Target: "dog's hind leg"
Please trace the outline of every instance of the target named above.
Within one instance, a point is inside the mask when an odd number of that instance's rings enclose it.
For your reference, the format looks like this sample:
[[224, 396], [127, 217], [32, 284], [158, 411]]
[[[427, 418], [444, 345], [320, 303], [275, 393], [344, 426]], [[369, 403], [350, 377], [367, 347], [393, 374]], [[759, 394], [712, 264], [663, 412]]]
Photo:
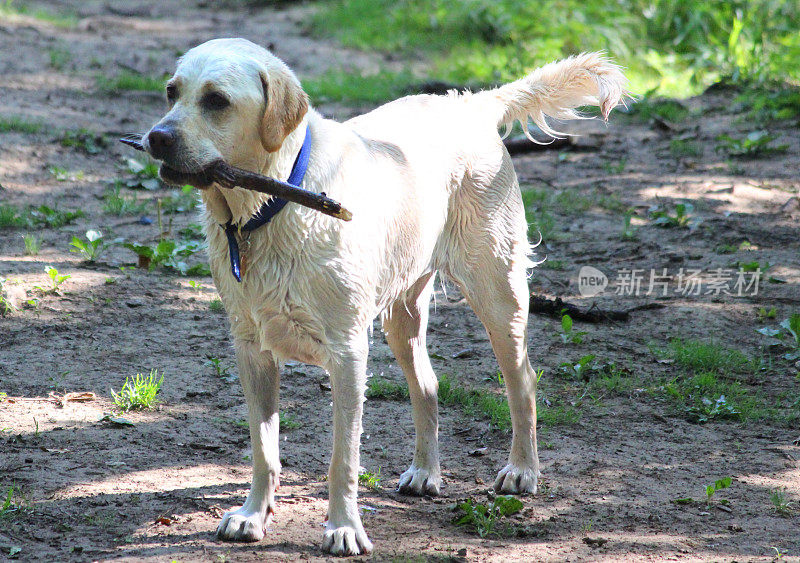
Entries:
[[503, 151], [503, 165], [499, 173], [493, 176], [490, 187], [465, 194], [473, 199], [472, 205], [462, 207], [462, 213], [473, 213], [461, 222], [462, 228], [452, 234], [453, 250], [449, 257], [449, 272], [486, 328], [503, 376], [508, 396], [513, 434], [509, 462], [499, 473], [494, 484], [495, 491], [506, 493], [533, 493], [537, 490], [539, 467], [536, 438], [536, 375], [529, 361], [527, 350], [527, 328], [529, 297], [527, 278], [529, 246], [523, 205], [508, 153]]
[[333, 448], [329, 473], [329, 504], [327, 521], [322, 546], [323, 551], [336, 555], [357, 555], [371, 552], [373, 547], [364, 530], [357, 505], [358, 475], [360, 464], [360, 436], [362, 432], [363, 403], [365, 399], [368, 346], [367, 332], [365, 327], [363, 333], [352, 337], [352, 341], [334, 346], [335, 354], [326, 367], [330, 375], [333, 400]]
[[437, 400], [438, 382], [431, 365], [426, 348], [426, 332], [431, 295], [435, 274], [427, 274], [418, 280], [406, 293], [404, 298], [399, 299], [391, 306], [383, 321], [386, 338], [407, 380], [411, 399], [416, 436], [415, 452], [411, 466], [400, 476], [398, 489], [400, 493], [416, 495], [439, 495], [441, 483], [438, 442], [438, 405]]
[[252, 447], [253, 479], [250, 492], [243, 506], [224, 515], [217, 529], [217, 535], [220, 539], [238, 541], [258, 541], [263, 538], [274, 510], [274, 493], [278, 483], [280, 469], [279, 452], [279, 368], [271, 354], [262, 352], [258, 344], [251, 341], [236, 340], [235, 345], [240, 378], [248, 406], [249, 425]]

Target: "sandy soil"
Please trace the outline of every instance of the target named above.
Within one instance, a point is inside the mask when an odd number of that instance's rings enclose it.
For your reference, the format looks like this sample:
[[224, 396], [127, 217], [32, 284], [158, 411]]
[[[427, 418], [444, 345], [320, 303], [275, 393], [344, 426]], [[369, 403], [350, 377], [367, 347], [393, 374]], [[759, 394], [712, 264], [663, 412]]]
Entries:
[[[754, 127], [733, 104], [734, 92], [719, 90], [689, 102], [695, 115], [670, 131], [617, 113], [608, 127], [596, 122], [574, 125], [583, 135], [580, 148], [524, 154], [514, 158], [523, 187], [579, 198], [551, 209], [556, 226], [538, 250], [548, 260], [530, 278], [533, 293], [615, 310], [655, 302], [664, 308], [636, 311], [628, 322], [575, 326], [588, 332], [582, 344], [562, 344], [558, 320], [531, 315], [530, 355], [543, 370], [541, 401], [577, 414], [576, 422], [539, 424], [544, 491], [524, 499], [525, 509], [510, 520], [518, 531], [510, 536], [484, 539], [452, 524], [454, 502], [464, 498], [485, 499], [495, 473], [504, 463], [511, 436], [454, 406], [442, 407], [441, 440], [445, 486], [441, 498], [406, 498], [393, 491], [410, 459], [414, 440], [409, 404], [373, 399], [366, 406], [361, 464], [382, 476], [378, 489], [361, 488], [365, 525], [376, 547], [374, 560], [565, 561], [592, 560], [796, 560], [800, 554], [800, 510], [777, 513], [769, 492], [782, 487], [796, 509], [800, 498], [800, 429], [784, 419], [800, 406], [798, 368], [756, 331], [800, 310], [800, 249], [797, 206], [800, 129], [796, 122], [777, 122], [768, 127], [789, 150], [756, 160], [728, 160], [715, 150], [717, 134], [742, 135]], [[219, 376], [206, 362], [211, 355], [236, 374], [225, 315], [209, 307], [216, 295], [210, 278], [127, 268], [136, 258], [125, 248], [112, 247], [93, 265], [68, 250], [71, 237], [97, 227], [108, 237], [147, 242], [158, 240], [158, 226], [104, 212], [102, 197], [110, 180], [129, 177], [121, 162], [129, 153], [121, 144], [94, 155], [59, 143], [63, 131], [86, 128], [109, 136], [146, 129], [164, 110], [160, 95], [130, 92], [111, 95], [98, 90], [96, 77], [132, 68], [151, 76], [171, 71], [177, 54], [208, 38], [236, 35], [267, 44], [304, 78], [344, 65], [369, 71], [393, 63], [377, 56], [349, 51], [302, 33], [307, 7], [278, 10], [212, 9], [209, 2], [141, 2], [134, 8], [116, 7], [122, 3], [62, 1], [36, 5], [77, 12], [78, 26], [64, 29], [28, 17], [0, 21], [0, 117], [18, 116], [47, 124], [40, 133], [0, 133], [0, 203], [84, 211], [85, 216], [62, 228], [0, 228], [0, 275], [10, 293], [40, 300], [0, 318], [0, 410], [0, 509], [9, 487], [15, 487], [11, 506], [0, 519], [0, 557], [26, 561], [234, 561], [319, 559], [330, 440], [330, 395], [325, 372], [305, 365], [288, 365], [282, 381], [282, 409], [300, 424], [281, 436], [283, 471], [276, 518], [268, 537], [256, 544], [225, 544], [212, 535], [222, 512], [244, 501], [250, 478], [244, 401], [237, 381]], [[766, 361], [766, 369], [739, 376], [747, 391], [779, 413], [757, 421], [692, 423], [659, 386], [682, 370], [656, 352], [672, 337], [712, 339]], [[496, 364], [481, 325], [453, 287], [438, 291], [428, 334], [435, 369], [469, 386], [499, 391]], [[615, 280], [622, 269], [698, 270], [732, 269], [737, 261], [772, 264], [756, 295], [614, 296]], [[158, 409], [124, 414], [135, 426], [117, 426], [100, 418], [113, 410], [110, 389], [119, 389], [127, 376], [154, 368], [166, 375]], [[587, 354], [622, 367], [627, 384], [612, 389], [562, 375], [560, 365]], [[650, 205], [692, 200], [696, 229], [660, 229], [645, 219]], [[403, 379], [379, 330], [374, 331], [369, 372], [398, 381]], [[576, 274], [581, 266], [599, 267], [611, 280], [611, 289], [594, 299], [579, 296]], [[729, 475], [733, 484], [712, 503], [674, 504], [677, 497], [705, 498], [705, 486]], [[677, 159], [668, 148], [674, 138], [692, 138], [701, 153]], [[35, 289], [48, 284], [45, 265], [71, 276], [56, 294]], [[635, 208], [636, 240], [621, 240], [622, 209]], [[155, 218], [154, 199], [171, 191], [122, 191], [150, 204], [145, 216]], [[22, 235], [33, 232], [43, 241], [39, 255], [25, 256]], [[192, 212], [171, 215], [173, 234], [197, 220]], [[89, 402], [59, 401], [67, 392], [94, 392]], [[777, 319], [759, 323], [759, 308], [777, 307]], [[342, 118], [355, 109], [330, 105], [321, 111]], [[68, 60], [54, 69], [52, 51], [68, 51]], [[52, 166], [70, 171], [73, 179], [55, 180]], [[723, 254], [719, 247], [745, 242], [751, 247]]]

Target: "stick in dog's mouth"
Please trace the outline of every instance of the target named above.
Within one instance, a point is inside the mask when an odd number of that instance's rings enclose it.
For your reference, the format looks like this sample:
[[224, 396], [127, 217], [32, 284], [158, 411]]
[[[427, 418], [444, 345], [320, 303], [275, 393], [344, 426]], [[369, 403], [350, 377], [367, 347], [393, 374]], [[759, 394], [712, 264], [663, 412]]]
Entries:
[[[217, 160], [199, 172], [187, 173], [176, 170], [164, 164], [160, 167], [160, 175], [166, 182], [179, 185], [189, 184], [200, 188], [207, 187], [214, 183], [229, 189], [238, 187], [282, 198], [315, 210], [333, 217], [347, 221], [352, 220], [352, 214], [340, 204], [324, 195], [311, 192], [281, 181], [231, 166], [222, 160]], [[140, 151], [145, 151], [140, 135], [128, 135], [118, 140]]]

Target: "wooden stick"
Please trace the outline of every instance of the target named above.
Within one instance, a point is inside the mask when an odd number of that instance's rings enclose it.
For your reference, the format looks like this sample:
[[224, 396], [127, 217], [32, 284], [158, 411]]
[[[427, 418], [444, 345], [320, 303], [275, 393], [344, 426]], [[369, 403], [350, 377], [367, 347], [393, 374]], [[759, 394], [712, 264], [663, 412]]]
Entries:
[[[302, 189], [282, 181], [231, 166], [219, 159], [199, 173], [184, 173], [176, 171], [170, 169], [165, 180], [173, 183], [206, 186], [214, 182], [224, 188], [232, 189], [237, 186], [246, 189], [279, 197], [339, 219], [349, 222], [352, 218], [352, 213], [337, 202], [327, 197], [323, 194], [319, 194]], [[140, 136], [130, 135], [118, 140], [140, 151], [144, 151]]]

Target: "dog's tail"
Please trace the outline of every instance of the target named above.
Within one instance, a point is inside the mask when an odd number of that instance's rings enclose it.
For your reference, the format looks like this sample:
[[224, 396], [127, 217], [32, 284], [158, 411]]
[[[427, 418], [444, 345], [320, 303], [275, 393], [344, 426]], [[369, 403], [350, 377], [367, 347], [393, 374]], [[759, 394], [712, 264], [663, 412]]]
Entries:
[[557, 137], [560, 133], [547, 124], [546, 117], [558, 119], [574, 119], [583, 117], [574, 110], [580, 106], [597, 105], [606, 120], [611, 110], [624, 101], [629, 94], [626, 90], [627, 81], [620, 68], [601, 53], [585, 53], [543, 66], [524, 78], [492, 90], [484, 91], [474, 95], [472, 99], [490, 108], [495, 113], [498, 127], [507, 127], [519, 119], [527, 135], [527, 121], [529, 117], [546, 134]]

